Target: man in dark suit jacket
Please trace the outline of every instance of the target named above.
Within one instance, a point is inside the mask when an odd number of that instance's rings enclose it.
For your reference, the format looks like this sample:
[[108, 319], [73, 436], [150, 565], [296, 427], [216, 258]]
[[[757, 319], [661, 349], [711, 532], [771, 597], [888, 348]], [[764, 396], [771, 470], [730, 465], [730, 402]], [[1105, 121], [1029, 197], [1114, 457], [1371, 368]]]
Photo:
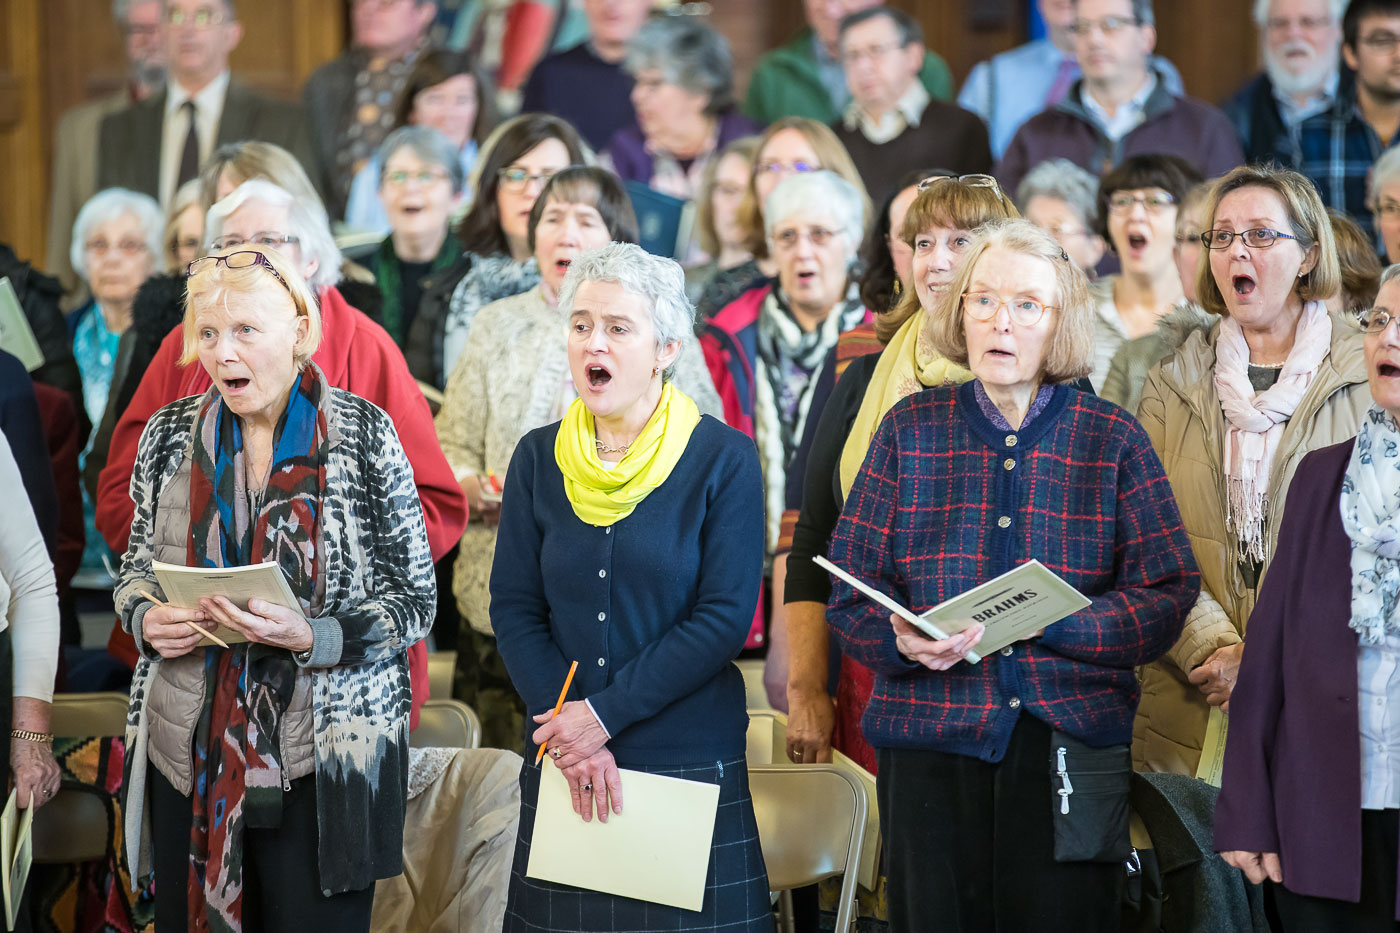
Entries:
[[311, 175], [312, 153], [305, 114], [299, 105], [263, 98], [229, 75], [228, 57], [243, 35], [231, 0], [165, 0], [165, 22], [169, 77], [165, 90], [103, 119], [100, 133], [98, 189], [119, 186], [149, 194], [167, 207], [180, 183], [192, 177], [218, 144], [254, 139], [274, 143], [294, 153]]

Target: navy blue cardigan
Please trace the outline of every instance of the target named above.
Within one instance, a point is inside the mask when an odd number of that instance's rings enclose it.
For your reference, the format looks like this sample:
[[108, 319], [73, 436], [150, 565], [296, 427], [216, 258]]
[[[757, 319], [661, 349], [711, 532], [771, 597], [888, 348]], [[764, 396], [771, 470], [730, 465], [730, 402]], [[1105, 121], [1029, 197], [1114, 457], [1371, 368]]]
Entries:
[[1096, 747], [1129, 743], [1139, 689], [1133, 667], [1156, 659], [1174, 643], [1199, 592], [1199, 576], [1169, 483], [1145, 432], [1134, 417], [1111, 403], [1060, 384], [1045, 409], [1015, 432], [999, 431], [977, 406], [973, 384], [929, 389], [896, 403], [879, 426], [830, 544], [831, 560], [919, 613], [1035, 557], [1092, 600], [1089, 607], [1049, 627], [1043, 635], [974, 664], [960, 662], [947, 671], [933, 672], [898, 653], [888, 612], [840, 581], [833, 588], [827, 616], [848, 654], [876, 672], [873, 696], [862, 719], [863, 730], [872, 747], [932, 749], [1000, 761], [1018, 717], [1023, 711]]
[[[501, 656], [531, 716], [553, 709], [571, 660], [580, 661], [569, 699], [588, 699], [613, 738], [606, 744], [619, 764], [681, 764], [744, 756], [747, 715], [742, 677], [732, 662], [744, 645], [759, 594], [764, 546], [762, 482], [756, 449], [750, 438], [705, 415], [668, 479], [639, 503], [631, 515], [611, 527], [588, 526], [573, 513], [554, 454], [558, 423], [529, 432], [517, 447], [508, 469], [491, 582], [491, 617]], [[527, 739], [537, 725], [527, 722]]]

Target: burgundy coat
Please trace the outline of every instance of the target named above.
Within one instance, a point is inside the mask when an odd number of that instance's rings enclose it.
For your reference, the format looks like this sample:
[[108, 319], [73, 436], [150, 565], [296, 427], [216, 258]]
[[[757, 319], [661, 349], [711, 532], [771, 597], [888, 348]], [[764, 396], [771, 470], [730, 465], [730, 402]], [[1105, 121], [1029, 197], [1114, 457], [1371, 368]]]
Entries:
[[1215, 812], [1215, 849], [1279, 853], [1285, 887], [1294, 893], [1358, 902], [1361, 884], [1361, 752], [1359, 731], [1358, 636], [1348, 626], [1351, 613], [1351, 545], [1342, 526], [1339, 503], [1343, 477], [1355, 443], [1348, 441], [1309, 453], [1299, 464], [1291, 484], [1276, 551], [1251, 618], [1239, 679], [1232, 695], [1222, 785]]

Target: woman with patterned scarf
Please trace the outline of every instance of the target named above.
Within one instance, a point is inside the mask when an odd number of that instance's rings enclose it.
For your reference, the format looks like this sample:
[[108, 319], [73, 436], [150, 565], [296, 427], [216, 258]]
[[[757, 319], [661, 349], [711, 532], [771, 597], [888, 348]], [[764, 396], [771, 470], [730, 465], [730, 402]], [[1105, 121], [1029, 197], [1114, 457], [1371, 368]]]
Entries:
[[[693, 316], [678, 263], [649, 255], [636, 245], [614, 243], [573, 260], [558, 299], [569, 333], [569, 369], [578, 395], [559, 422], [530, 431], [517, 445], [507, 474], [491, 581], [491, 614], [502, 657], [533, 718], [530, 747], [543, 742], [551, 760], [540, 767], [527, 759], [521, 771], [521, 814], [504, 929], [510, 933], [554, 931], [771, 930], [770, 900], [745, 765], [747, 719], [742, 678], [732, 661], [742, 647], [758, 597], [763, 550], [761, 480], [755, 448], [748, 439], [700, 410], [671, 380], [684, 344], [693, 335]], [[586, 820], [624, 812], [627, 789], [620, 768], [718, 785], [718, 807], [702, 907], [694, 911], [527, 878], [531, 846], [552, 841], [533, 838], [538, 795], [561, 776], [569, 786], [575, 811]], [[558, 716], [550, 717], [567, 677], [573, 686]]]
[[777, 544], [785, 502], [786, 472], [808, 419], [820, 416], [811, 406], [819, 368], [840, 334], [871, 318], [859, 297], [859, 285], [851, 271], [863, 236], [864, 200], [859, 190], [834, 173], [825, 170], [790, 176], [776, 187], [763, 208], [765, 232], [779, 272], [773, 286], [750, 291], [712, 318], [701, 341], [728, 423], [756, 438], [764, 477], [766, 521], [766, 554], [770, 561]]
[[[144, 430], [130, 486], [136, 513], [114, 603], [142, 654], [132, 685], [127, 731], [125, 838], [134, 881], [156, 873], [156, 928], [223, 931], [251, 928], [368, 930], [375, 881], [400, 872], [408, 764], [408, 647], [423, 638], [437, 598], [423, 516], [410, 467], [388, 415], [360, 397], [331, 386], [311, 359], [321, 335], [318, 307], [306, 283], [277, 251], [244, 248], [191, 262], [183, 330], [185, 361], [199, 360], [213, 382], [211, 389], [160, 408]], [[213, 568], [276, 562], [301, 606], [298, 612], [254, 598], [241, 608], [222, 595], [183, 609], [168, 605], [151, 569], [154, 561]], [[231, 648], [212, 647], [194, 624], [222, 638]]]
[[1390, 706], [1400, 698], [1400, 474], [1400, 268], [1392, 264], [1383, 275], [1375, 306], [1362, 314], [1365, 366], [1372, 403], [1355, 438], [1304, 456], [1294, 476], [1272, 566], [1250, 620], [1249, 646], [1234, 693], [1221, 790], [1215, 812], [1215, 848], [1254, 883], [1269, 882], [1284, 932], [1396, 930], [1396, 839], [1400, 831], [1400, 771], [1394, 751], [1400, 744], [1400, 723]]
[[1197, 295], [1203, 309], [1222, 318], [1212, 329], [1196, 331], [1145, 380], [1138, 412], [1171, 481], [1202, 577], [1202, 592], [1177, 643], [1164, 657], [1141, 670], [1143, 696], [1134, 727], [1134, 764], [1140, 770], [1196, 774], [1211, 707], [1227, 707], [1238, 673], [1248, 620], [1275, 549], [1293, 475], [1305, 453], [1354, 437], [1370, 404], [1361, 337], [1353, 321], [1327, 312], [1324, 302], [1340, 289], [1339, 263], [1331, 225], [1316, 189], [1303, 175], [1287, 170], [1248, 166], [1235, 169], [1217, 182], [1203, 210], [1206, 256], [1198, 271]]

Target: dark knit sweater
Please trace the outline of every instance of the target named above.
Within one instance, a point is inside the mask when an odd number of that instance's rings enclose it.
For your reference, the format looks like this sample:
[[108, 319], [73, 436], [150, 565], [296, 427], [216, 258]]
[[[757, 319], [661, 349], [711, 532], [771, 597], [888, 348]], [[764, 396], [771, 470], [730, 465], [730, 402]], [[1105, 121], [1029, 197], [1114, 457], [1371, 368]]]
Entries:
[[978, 116], [955, 105], [933, 99], [924, 110], [918, 126], [909, 126], [899, 136], [882, 144], [872, 143], [858, 127], [848, 128], [842, 119], [832, 124], [832, 129], [848, 151], [874, 203], [879, 204], [890, 194], [900, 178], [909, 172], [929, 166], [945, 169], [956, 174], [991, 174], [994, 163], [986, 127]]
[[587, 699], [612, 737], [606, 745], [620, 764], [681, 764], [743, 756], [747, 721], [742, 677], [732, 662], [744, 646], [759, 594], [764, 547], [762, 483], [756, 448], [747, 437], [710, 416], [703, 416], [671, 474], [625, 518], [609, 527], [588, 526], [572, 512], [554, 452], [558, 423], [529, 432], [516, 449], [508, 471], [491, 579], [491, 617], [502, 659], [531, 716], [552, 709], [572, 659], [580, 662], [568, 700]]
[[933, 672], [899, 654], [888, 612], [839, 581], [834, 585], [828, 616], [847, 653], [876, 672], [875, 689], [861, 726], [873, 746], [937, 750], [1000, 761], [1018, 716], [1024, 711], [1096, 747], [1128, 743], [1139, 690], [1133, 667], [1156, 659], [1174, 643], [1199, 592], [1198, 574], [1168, 481], [1139, 422], [1115, 405], [1060, 385], [1043, 412], [1013, 433], [997, 430], [978, 408], [970, 382], [960, 387], [930, 389], [900, 401], [881, 422], [829, 547], [832, 561], [919, 613], [1035, 557], [1092, 600], [1091, 606], [1047, 628], [1045, 634], [973, 665], [963, 662], [944, 672]]

